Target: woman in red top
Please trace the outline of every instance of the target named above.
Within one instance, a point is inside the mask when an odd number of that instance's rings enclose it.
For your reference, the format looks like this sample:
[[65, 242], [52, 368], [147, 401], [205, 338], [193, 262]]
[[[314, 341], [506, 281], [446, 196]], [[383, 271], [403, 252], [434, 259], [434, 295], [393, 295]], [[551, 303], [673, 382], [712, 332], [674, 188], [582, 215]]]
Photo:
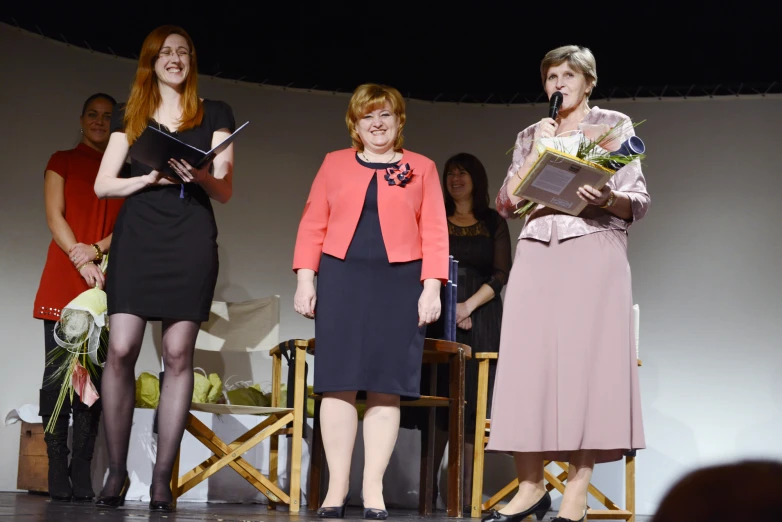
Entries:
[[[86, 99], [80, 118], [82, 139], [75, 149], [53, 153], [46, 167], [44, 185], [46, 217], [52, 238], [34, 306], [34, 317], [44, 321], [46, 361], [57, 346], [52, 331], [62, 308], [81, 293], [92, 287], [103, 287], [104, 277], [97, 263], [110, 248], [111, 231], [123, 200], [101, 200], [96, 197], [93, 186], [109, 136], [109, 126], [115, 100], [107, 94], [97, 93]], [[89, 502], [94, 496], [91, 484], [91, 462], [100, 415], [100, 401], [88, 407], [79, 401], [76, 394], [72, 406], [67, 396], [55, 424], [54, 432], [44, 434], [49, 461], [48, 488], [52, 500]], [[58, 362], [53, 361], [45, 367], [40, 399], [40, 413], [44, 426], [50, 421], [62, 382], [52, 378]], [[69, 467], [67, 439], [71, 408], [73, 413], [72, 459]]]

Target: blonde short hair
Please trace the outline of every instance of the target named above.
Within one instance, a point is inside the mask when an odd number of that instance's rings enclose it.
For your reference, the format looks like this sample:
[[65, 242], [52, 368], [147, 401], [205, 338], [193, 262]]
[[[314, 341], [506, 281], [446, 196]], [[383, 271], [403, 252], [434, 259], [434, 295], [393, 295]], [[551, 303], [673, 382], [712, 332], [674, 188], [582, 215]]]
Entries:
[[356, 124], [358, 120], [374, 110], [381, 108], [387, 103], [391, 107], [391, 111], [399, 118], [399, 129], [394, 144], [394, 150], [401, 151], [404, 139], [402, 133], [406, 119], [404, 99], [398, 90], [389, 86], [368, 83], [357, 87], [350, 101], [346, 116], [346, 122], [352, 142], [353, 147], [360, 152], [364, 150], [364, 145], [356, 129]]
[[592, 88], [587, 95], [588, 96], [597, 84], [596, 62], [593, 53], [587, 48], [574, 45], [569, 45], [557, 48], [550, 51], [545, 55], [541, 63], [540, 69], [542, 82], [545, 87], [548, 70], [565, 62], [567, 62], [570, 67], [584, 75], [586, 79], [592, 83]]

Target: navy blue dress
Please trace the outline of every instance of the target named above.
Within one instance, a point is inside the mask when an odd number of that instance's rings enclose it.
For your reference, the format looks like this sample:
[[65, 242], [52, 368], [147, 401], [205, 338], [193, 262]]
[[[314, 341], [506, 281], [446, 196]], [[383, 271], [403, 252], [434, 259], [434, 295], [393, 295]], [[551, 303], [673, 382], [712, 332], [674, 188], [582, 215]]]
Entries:
[[422, 260], [390, 264], [382, 236], [377, 205], [378, 182], [387, 183], [382, 177], [389, 165], [364, 162], [357, 157], [359, 164], [378, 171], [368, 186], [361, 216], [344, 260], [323, 253], [318, 274], [315, 325], [317, 353], [314, 375], [314, 391], [318, 393], [340, 391], [358, 391], [360, 399], [367, 392], [399, 395], [402, 400], [413, 400], [420, 397], [420, 378], [426, 326], [418, 327], [418, 303], [422, 290], [421, 278]]

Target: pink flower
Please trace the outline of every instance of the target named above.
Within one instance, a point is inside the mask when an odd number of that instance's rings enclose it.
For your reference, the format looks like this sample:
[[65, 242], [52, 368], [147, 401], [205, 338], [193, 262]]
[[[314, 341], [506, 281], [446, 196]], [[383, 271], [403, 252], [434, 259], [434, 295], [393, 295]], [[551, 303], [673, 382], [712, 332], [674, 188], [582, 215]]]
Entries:
[[87, 406], [91, 406], [99, 399], [99, 395], [94, 385], [91, 380], [88, 370], [83, 367], [77, 359], [74, 365], [72, 376], [72, 385], [75, 391], [80, 397], [82, 402]]

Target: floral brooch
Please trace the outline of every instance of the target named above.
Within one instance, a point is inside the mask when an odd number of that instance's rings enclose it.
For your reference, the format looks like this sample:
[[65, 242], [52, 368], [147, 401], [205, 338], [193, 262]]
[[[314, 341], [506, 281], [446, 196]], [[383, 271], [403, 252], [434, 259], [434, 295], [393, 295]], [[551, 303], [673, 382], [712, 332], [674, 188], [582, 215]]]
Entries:
[[390, 187], [396, 185], [403, 187], [409, 182], [412, 176], [413, 172], [408, 163], [396, 166], [388, 167], [384, 176], [384, 178], [388, 183]]

